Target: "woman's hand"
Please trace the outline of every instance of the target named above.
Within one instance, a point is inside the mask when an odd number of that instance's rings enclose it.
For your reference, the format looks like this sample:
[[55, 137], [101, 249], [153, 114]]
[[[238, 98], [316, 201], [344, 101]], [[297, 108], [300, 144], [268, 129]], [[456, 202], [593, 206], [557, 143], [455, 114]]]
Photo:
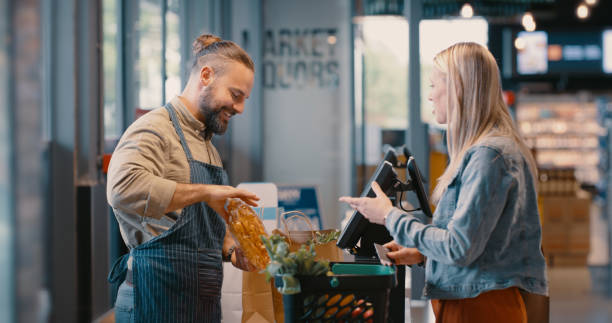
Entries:
[[370, 222], [384, 225], [385, 217], [393, 208], [392, 204], [390, 200], [375, 181], [373, 181], [371, 186], [376, 196], [375, 198], [364, 197], [356, 198], [343, 196], [339, 198], [339, 201], [347, 203], [354, 209], [356, 210], [369, 220]]
[[231, 262], [233, 266], [239, 269], [252, 272], [258, 270], [255, 266], [251, 264], [242, 251], [243, 250], [238, 247], [237, 246], [231, 256]]
[[402, 265], [409, 265], [418, 264], [424, 261], [425, 257], [415, 248], [404, 247], [398, 244], [394, 240], [384, 245], [387, 249], [392, 250], [386, 254], [395, 264]]

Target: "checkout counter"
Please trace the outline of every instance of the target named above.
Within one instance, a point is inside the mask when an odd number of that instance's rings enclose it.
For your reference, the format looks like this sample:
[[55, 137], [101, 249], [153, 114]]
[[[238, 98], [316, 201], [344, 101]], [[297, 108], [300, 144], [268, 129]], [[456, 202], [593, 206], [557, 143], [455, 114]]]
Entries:
[[[364, 322], [405, 322], [406, 300], [405, 289], [406, 269], [404, 265], [382, 266], [374, 244], [381, 245], [393, 240], [385, 226], [371, 223], [360, 212], [354, 212], [341, 232], [336, 246], [347, 251], [352, 255], [345, 258], [344, 262], [332, 264], [333, 277], [301, 277], [302, 292], [291, 295], [278, 295], [269, 300], [259, 297], [257, 293], [251, 293], [246, 302], [243, 293], [242, 283], [237, 284], [237, 279], [231, 278], [232, 284], [223, 284], [226, 290], [232, 285], [237, 285], [235, 292], [231, 291], [221, 299], [229, 301], [232, 295], [242, 299], [242, 312], [259, 312], [263, 306], [267, 309], [266, 315], [276, 318], [277, 314], [273, 308], [279, 300], [272, 301], [277, 296], [282, 298], [284, 322], [293, 322], [327, 320], [340, 317], [343, 321], [348, 316], [352, 319], [360, 319]], [[431, 212], [419, 170], [414, 159], [406, 148], [401, 148], [407, 162], [400, 162], [395, 149], [387, 149], [384, 157], [367, 184], [361, 196], [375, 197], [374, 193], [370, 186], [375, 180], [391, 200], [394, 205], [403, 209], [404, 205], [400, 204], [406, 192], [413, 191], [418, 199], [419, 208], [405, 211], [410, 212], [419, 210], [431, 218]], [[243, 273], [228, 266], [225, 275], [226, 280], [235, 272], [242, 278]], [[407, 169], [405, 181], [400, 179], [396, 170], [402, 168]], [[261, 291], [269, 291], [269, 285], [262, 279], [258, 279], [262, 282]], [[282, 281], [278, 276], [275, 280], [276, 287], [281, 287]], [[229, 306], [224, 312], [232, 315], [232, 310]], [[261, 188], [247, 187], [251, 190], [260, 192]], [[234, 299], [231, 304], [240, 304], [239, 299]], [[266, 212], [263, 212], [263, 219], [266, 223]], [[373, 316], [367, 317], [367, 312], [372, 312]], [[278, 196], [275, 191], [269, 196]], [[248, 273], [248, 278], [254, 274]], [[271, 303], [265, 305], [266, 300]]]

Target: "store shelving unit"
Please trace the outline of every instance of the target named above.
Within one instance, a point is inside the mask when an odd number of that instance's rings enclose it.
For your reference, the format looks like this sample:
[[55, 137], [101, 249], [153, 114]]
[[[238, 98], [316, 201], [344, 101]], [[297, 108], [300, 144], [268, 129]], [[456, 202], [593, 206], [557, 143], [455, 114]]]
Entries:
[[595, 101], [588, 98], [580, 98], [569, 96], [522, 96], [517, 106], [517, 119], [521, 133], [534, 152], [539, 169], [574, 169], [576, 180], [581, 183], [595, 184], [600, 177], [598, 169], [599, 157], [599, 137], [603, 130], [597, 120], [597, 107]]
[[534, 154], [538, 167], [538, 192], [543, 231], [543, 249], [549, 265], [585, 265], [590, 246], [589, 239], [590, 234], [589, 221], [590, 205], [592, 200], [589, 194], [582, 190], [580, 186], [595, 186], [601, 179], [600, 163], [601, 157], [599, 141], [604, 130], [598, 121], [598, 111], [596, 102], [588, 95], [520, 95], [517, 100], [516, 116], [520, 131]]

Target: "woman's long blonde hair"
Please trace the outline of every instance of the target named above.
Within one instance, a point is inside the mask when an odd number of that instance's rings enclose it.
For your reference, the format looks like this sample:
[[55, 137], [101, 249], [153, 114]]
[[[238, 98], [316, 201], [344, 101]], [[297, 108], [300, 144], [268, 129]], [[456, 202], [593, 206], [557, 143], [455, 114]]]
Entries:
[[529, 149], [520, 135], [515, 124], [503, 99], [499, 70], [495, 60], [491, 53], [484, 47], [478, 44], [467, 42], [453, 45], [439, 53], [434, 57], [434, 67], [445, 75], [447, 94], [447, 120], [448, 124], [447, 141], [450, 160], [448, 167], [439, 179], [432, 195], [432, 200], [437, 203], [458, 169], [467, 150], [487, 137], [507, 137], [513, 139], [518, 145], [521, 152], [528, 163], [531, 174], [535, 176], [537, 170], [535, 161]]

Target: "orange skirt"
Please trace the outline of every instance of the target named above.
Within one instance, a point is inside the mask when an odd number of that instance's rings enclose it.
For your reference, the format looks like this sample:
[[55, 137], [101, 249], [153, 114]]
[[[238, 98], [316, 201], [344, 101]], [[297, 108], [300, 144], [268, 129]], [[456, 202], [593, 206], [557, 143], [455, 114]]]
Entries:
[[501, 290], [495, 290], [483, 293], [474, 298], [443, 300], [432, 300], [432, 306], [436, 319], [436, 323], [488, 323], [492, 322], [499, 323], [527, 323], [527, 317], [525, 305], [517, 287], [513, 287]]

